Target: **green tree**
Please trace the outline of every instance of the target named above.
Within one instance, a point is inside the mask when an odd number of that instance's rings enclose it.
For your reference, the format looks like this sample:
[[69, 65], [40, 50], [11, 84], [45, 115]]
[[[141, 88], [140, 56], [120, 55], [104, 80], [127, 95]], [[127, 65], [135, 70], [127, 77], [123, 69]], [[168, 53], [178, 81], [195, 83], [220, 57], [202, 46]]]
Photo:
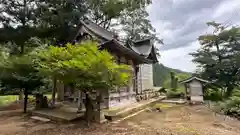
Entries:
[[4, 42], [4, 43], [8, 42], [12, 42], [12, 43], [20, 48], [20, 51], [16, 53], [24, 54], [24, 48], [25, 42], [31, 38], [32, 37], [37, 36], [37, 31], [36, 26], [38, 19], [37, 19], [39, 15], [38, 9], [37, 11], [39, 1], [33, 0], [21, 0], [23, 1], [15, 0], [1, 0], [0, 20], [0, 24], [2, 24], [4, 28], [0, 28], [0, 42]]
[[151, 38], [155, 41], [162, 43], [162, 40], [161, 40], [157, 37], [155, 28], [153, 27], [151, 23], [148, 19], [149, 15], [147, 11], [146, 12], [146, 7], [139, 7], [141, 8], [128, 12], [128, 11], [123, 14], [120, 19], [121, 22], [120, 22], [123, 26], [123, 31], [126, 32], [126, 38], [135, 41], [142, 40], [147, 38]]
[[[121, 37], [124, 41], [129, 41], [127, 40], [133, 41], [137, 41], [147, 39], [152, 39], [153, 43], [158, 43], [163, 44], [163, 40], [158, 37], [156, 31], [156, 30], [152, 25], [149, 19], [149, 15], [147, 11], [146, 10], [146, 6], [140, 6], [136, 9], [132, 10], [127, 10], [123, 12], [119, 19], [120, 24], [122, 27], [121, 31], [125, 32], [127, 36]], [[160, 56], [159, 52], [158, 54], [159, 49], [155, 47], [156, 51], [157, 50], [156, 54]], [[147, 5], [151, 3], [146, 3]]]
[[40, 14], [38, 18], [38, 27], [40, 31], [39, 37], [46, 37], [51, 39], [53, 45], [63, 45], [67, 43], [68, 41], [70, 42], [76, 32], [77, 32], [79, 23], [87, 12], [88, 10], [86, 0], [41, 0], [41, 4], [38, 4], [38, 8], [40, 12]]
[[149, 0], [87, 0], [86, 2], [89, 8], [87, 16], [93, 20], [96, 23], [104, 28], [109, 29], [111, 25], [112, 26], [115, 25], [119, 25], [119, 21], [123, 19], [122, 17], [127, 14], [137, 10], [144, 7], [148, 6], [153, 1]]
[[213, 34], [209, 34], [203, 35], [199, 37], [200, 44], [204, 46], [196, 52], [191, 54], [194, 58], [193, 61], [199, 64], [200, 72], [201, 76], [206, 79], [209, 80], [213, 81], [215, 86], [216, 85], [219, 89], [220, 87], [224, 93], [225, 91], [225, 96], [227, 97], [231, 96], [231, 94], [234, 89], [234, 87], [239, 86], [239, 67], [240, 69], [239, 62], [240, 62], [238, 57], [240, 52], [239, 49], [240, 29], [237, 27], [233, 27], [229, 29], [227, 29], [220, 24], [213, 22], [208, 23], [208, 25], [214, 26], [215, 30]]
[[85, 112], [87, 118], [92, 118], [88, 116], [92, 114], [92, 106], [96, 103], [91, 103], [91, 98], [89, 94], [96, 90], [100, 92], [106, 90], [108, 90], [117, 86], [126, 85], [130, 79], [130, 70], [129, 66], [125, 65], [119, 65], [115, 63], [113, 57], [106, 50], [100, 51], [98, 50], [97, 43], [92, 42], [88, 41], [90, 42], [85, 42], [79, 45], [75, 45], [67, 44], [66, 47], [58, 47], [50, 46], [47, 50], [41, 51], [36, 55], [39, 57], [39, 64], [38, 69], [42, 75], [51, 76], [52, 78], [56, 78], [61, 82], [65, 84], [70, 84], [68, 83], [74, 84], [76, 89], [83, 91], [86, 95], [86, 100], [85, 104], [86, 110], [86, 114]]
[[31, 55], [26, 54], [19, 57], [15, 56], [10, 56], [2, 61], [1, 60], [0, 67], [0, 72], [1, 76], [0, 77], [1, 83], [1, 87], [3, 87], [5, 91], [13, 91], [17, 89], [18, 90], [24, 90], [24, 96], [25, 94], [24, 101], [24, 112], [27, 112], [27, 107], [28, 95], [33, 91], [40, 87], [42, 84], [43, 86], [42, 78], [37, 75], [37, 70], [35, 69], [35, 65], [31, 56]]
[[59, 1], [53, 0], [36, 0], [38, 1], [28, 0], [19, 1], [17, 0], [2, 0], [2, 6], [3, 8], [0, 12], [0, 23], [2, 23], [4, 27], [0, 29], [1, 33], [5, 33], [0, 35], [0, 42], [10, 41], [21, 47], [24, 51], [23, 43], [33, 36], [44, 38], [48, 38], [52, 40], [52, 44], [63, 45], [72, 40], [72, 38], [78, 29], [79, 21], [86, 17], [87, 17], [101, 26], [107, 29], [115, 30], [115, 26], [123, 26], [125, 31], [131, 39], [136, 40], [141, 40], [147, 37], [152, 38], [159, 41], [156, 35], [155, 29], [152, 26], [147, 18], [148, 14], [146, 11], [146, 7], [153, 1], [149, 0], [63, 0]]
[[[54, 37], [58, 44], [64, 44], [70, 41], [72, 36], [75, 34], [78, 27], [79, 21], [86, 17], [102, 27], [107, 29], [114, 30], [114, 26], [127, 25], [127, 23], [121, 23], [121, 21], [125, 19], [125, 16], [128, 16], [137, 15], [145, 18], [139, 18], [143, 20], [142, 22], [136, 25], [145, 29], [143, 30], [147, 31], [145, 25], [149, 26], [148, 29], [154, 30], [147, 19], [145, 15], [141, 16], [142, 12], [137, 12], [138, 9], [144, 9], [146, 15], [145, 7], [151, 3], [151, 0], [69, 0], [56, 1], [54, 0], [42, 0], [45, 4], [40, 5], [41, 13], [40, 21], [41, 23], [41, 29], [44, 28], [44, 34], [50, 36]], [[137, 32], [133, 33], [136, 34]]]

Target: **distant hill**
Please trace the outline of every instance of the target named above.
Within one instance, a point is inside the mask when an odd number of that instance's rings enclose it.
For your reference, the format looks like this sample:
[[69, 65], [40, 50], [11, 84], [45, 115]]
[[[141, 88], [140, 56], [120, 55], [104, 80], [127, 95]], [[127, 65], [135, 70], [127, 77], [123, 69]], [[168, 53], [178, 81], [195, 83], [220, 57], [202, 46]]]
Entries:
[[[182, 71], [177, 69], [173, 69], [165, 66], [163, 64], [157, 63], [153, 65], [153, 80], [154, 86], [161, 86], [168, 85], [168, 84], [170, 81], [170, 72], [174, 72], [175, 74], [179, 79], [180, 80], [184, 79], [192, 75], [190, 74], [192, 73]], [[169, 86], [164, 86], [167, 87]]]

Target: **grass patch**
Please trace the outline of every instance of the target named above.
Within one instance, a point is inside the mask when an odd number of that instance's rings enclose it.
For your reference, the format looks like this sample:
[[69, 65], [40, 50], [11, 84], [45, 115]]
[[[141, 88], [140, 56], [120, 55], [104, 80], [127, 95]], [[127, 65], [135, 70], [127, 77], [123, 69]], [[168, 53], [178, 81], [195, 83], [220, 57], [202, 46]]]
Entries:
[[[8, 105], [9, 104], [13, 102], [17, 101], [19, 96], [17, 95], [3, 95], [5, 96], [0, 96], [0, 106]], [[32, 95], [29, 95], [28, 97], [29, 101], [34, 101], [35, 99], [36, 98]], [[51, 99], [53, 97], [51, 96], [53, 95], [49, 94], [44, 95], [47, 96], [48, 99]]]
[[6, 105], [18, 100], [18, 96], [16, 95], [8, 95], [6, 96], [0, 96], [0, 105]]
[[118, 107], [112, 107], [108, 109], [104, 109], [104, 112], [110, 114], [114, 114], [120, 111], [120, 108]]
[[157, 103], [152, 107], [155, 108], [163, 108], [161, 109], [169, 108], [173, 107], [173, 104], [165, 104], [161, 103]]
[[181, 125], [181, 126], [178, 127], [179, 131], [182, 133], [191, 133], [195, 135], [200, 135], [200, 134], [196, 129], [189, 127], [185, 127]]

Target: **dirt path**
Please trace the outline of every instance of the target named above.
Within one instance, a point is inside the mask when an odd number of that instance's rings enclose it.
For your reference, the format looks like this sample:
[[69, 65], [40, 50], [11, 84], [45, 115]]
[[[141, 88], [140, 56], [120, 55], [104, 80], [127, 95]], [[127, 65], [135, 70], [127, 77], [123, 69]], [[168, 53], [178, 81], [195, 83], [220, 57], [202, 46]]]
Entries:
[[141, 128], [149, 129], [150, 131], [154, 130], [160, 134], [170, 134], [170, 133], [174, 135], [240, 135], [240, 121], [232, 119], [226, 118], [228, 117], [216, 115], [203, 106], [194, 106], [190, 107], [188, 106], [184, 106], [182, 107], [177, 107], [171, 108], [160, 113], [158, 112], [144, 112], [126, 121], [125, 122], [131, 125]]
[[101, 125], [95, 124], [87, 129], [84, 122], [78, 122], [70, 124], [59, 124], [38, 122], [31, 120], [24, 116], [8, 116], [0, 115], [0, 135], [240, 135], [240, 121], [230, 120], [224, 120], [222, 116], [215, 116], [212, 112], [208, 111], [205, 107], [199, 106], [188, 107], [188, 106], [182, 107], [175, 107], [165, 110], [162, 112], [143, 112], [129, 119], [116, 124], [111, 124], [109, 123]]

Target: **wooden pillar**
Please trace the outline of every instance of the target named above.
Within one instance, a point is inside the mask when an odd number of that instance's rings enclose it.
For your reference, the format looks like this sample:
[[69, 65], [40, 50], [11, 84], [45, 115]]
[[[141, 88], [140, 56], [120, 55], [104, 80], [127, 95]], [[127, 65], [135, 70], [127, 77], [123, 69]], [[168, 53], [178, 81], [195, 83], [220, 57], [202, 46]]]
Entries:
[[[126, 64], [127, 62], [126, 58], [124, 57], [126, 56], [119, 56], [119, 64]], [[121, 97], [122, 99], [121, 92], [121, 91], [128, 92], [126, 90], [127, 86], [119, 88], [119, 102], [121, 102]]]
[[134, 65], [132, 60], [128, 60], [128, 62], [132, 69], [131, 73], [132, 77], [129, 84], [129, 92], [132, 93], [133, 93], [134, 85], [135, 78], [135, 74]]
[[186, 83], [184, 84], [185, 90], [185, 99], [187, 99], [187, 84]]
[[137, 66], [138, 65], [133, 62], [134, 72], [134, 78], [135, 76], [134, 81], [134, 90], [137, 95], [138, 93], [138, 70], [139, 70]]

